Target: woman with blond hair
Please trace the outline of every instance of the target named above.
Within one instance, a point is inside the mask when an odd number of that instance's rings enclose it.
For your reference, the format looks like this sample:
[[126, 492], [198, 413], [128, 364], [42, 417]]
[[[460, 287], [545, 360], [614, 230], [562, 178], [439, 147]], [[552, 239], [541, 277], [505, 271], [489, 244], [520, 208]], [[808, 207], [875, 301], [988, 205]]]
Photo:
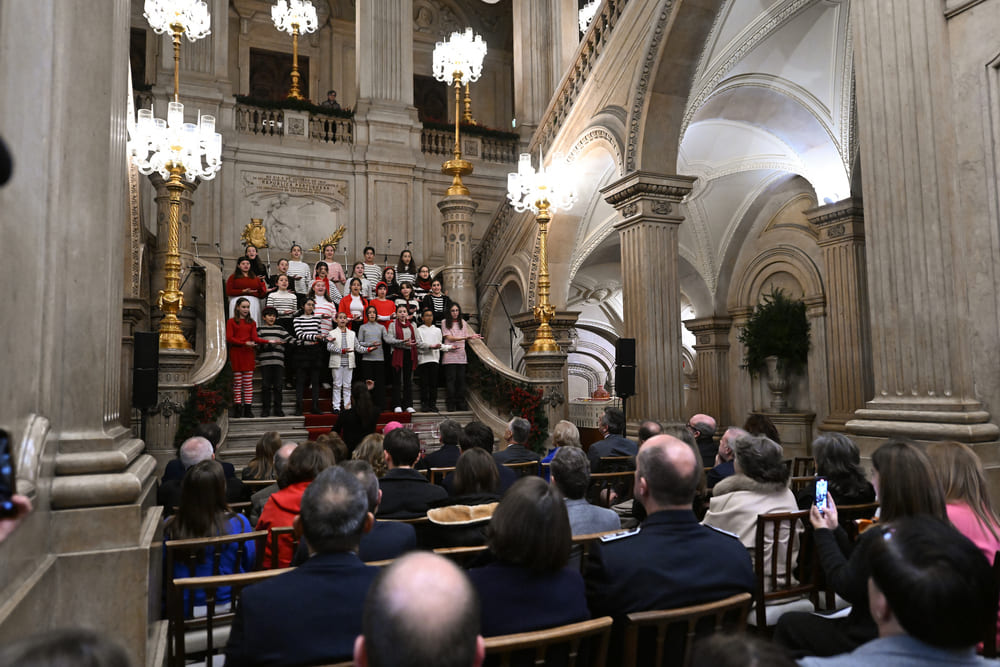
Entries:
[[361, 460], [366, 461], [371, 465], [376, 476], [380, 478], [385, 474], [387, 467], [384, 456], [383, 441], [383, 435], [378, 433], [372, 433], [364, 437], [353, 452], [351, 458], [354, 460]]
[[980, 459], [969, 446], [959, 442], [948, 441], [932, 443], [925, 449], [944, 489], [947, 517], [958, 530], [980, 548], [991, 564], [1000, 550], [1000, 521], [991, 501], [986, 482], [984, 468]]
[[[550, 463], [558, 451], [561, 446], [568, 446], [582, 448], [581, 444], [579, 431], [576, 425], [566, 420], [560, 420], [555, 426], [552, 432], [552, 448], [541, 461], [541, 464]], [[547, 467], [544, 470], [544, 476], [547, 481], [549, 477]]]

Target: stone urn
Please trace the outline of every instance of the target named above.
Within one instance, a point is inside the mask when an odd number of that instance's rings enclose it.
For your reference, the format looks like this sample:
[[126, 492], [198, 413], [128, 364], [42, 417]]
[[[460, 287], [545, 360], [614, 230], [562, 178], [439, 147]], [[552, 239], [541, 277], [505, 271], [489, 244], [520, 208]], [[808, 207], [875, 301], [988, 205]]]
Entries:
[[785, 364], [781, 363], [779, 357], [771, 355], [765, 358], [765, 362], [767, 371], [767, 386], [771, 393], [771, 398], [770, 407], [773, 412], [786, 412], [788, 408], [787, 393], [789, 385], [788, 373], [785, 368]]

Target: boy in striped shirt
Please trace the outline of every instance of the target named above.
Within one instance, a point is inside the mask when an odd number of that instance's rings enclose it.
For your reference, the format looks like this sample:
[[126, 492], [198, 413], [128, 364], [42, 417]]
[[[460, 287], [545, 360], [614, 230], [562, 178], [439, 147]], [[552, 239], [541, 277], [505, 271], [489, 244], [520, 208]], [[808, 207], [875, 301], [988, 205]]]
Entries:
[[258, 337], [267, 341], [267, 345], [259, 345], [257, 351], [257, 365], [261, 373], [262, 385], [263, 417], [268, 417], [272, 414], [281, 417], [285, 416], [282, 407], [282, 392], [284, 381], [284, 345], [292, 341], [292, 336], [281, 326], [276, 323], [278, 313], [275, 307], [265, 307], [262, 312], [264, 323], [258, 329]]

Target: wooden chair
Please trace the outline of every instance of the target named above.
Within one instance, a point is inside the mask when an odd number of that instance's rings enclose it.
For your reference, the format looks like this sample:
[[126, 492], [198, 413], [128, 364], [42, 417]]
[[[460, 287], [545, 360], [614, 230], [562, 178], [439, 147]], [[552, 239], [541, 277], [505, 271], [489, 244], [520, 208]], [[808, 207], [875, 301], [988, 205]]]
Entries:
[[485, 638], [486, 652], [486, 664], [507, 667], [524, 664], [544, 665], [564, 658], [567, 667], [587, 667], [605, 667], [613, 619], [607, 615], [596, 619], [537, 631]]
[[[638, 665], [675, 665], [682, 667], [690, 665], [693, 646], [696, 638], [725, 630], [729, 632], [739, 632], [745, 628], [753, 596], [748, 593], [742, 593], [719, 601], [674, 609], [657, 611], [636, 612], [628, 614], [625, 629], [624, 659], [622, 664], [626, 667]], [[640, 631], [644, 628], [655, 628], [655, 651], [652, 662], [643, 659], [640, 664]]]
[[484, 556], [488, 551], [488, 547], [484, 545], [479, 546], [459, 547], [447, 547], [433, 549], [434, 553], [441, 555], [455, 562], [455, 564], [464, 569], [468, 568], [469, 564]]
[[[837, 506], [838, 519], [851, 541], [855, 542], [859, 536], [858, 522], [862, 520], [870, 520], [875, 514], [879, 506], [877, 502], [862, 504]], [[836, 594], [832, 587], [826, 583], [825, 575], [816, 558], [810, 563], [813, 568], [813, 580], [821, 594], [819, 601], [825, 610], [835, 610], [838, 606]], [[807, 526], [806, 533], [803, 537], [803, 548], [812, 548], [812, 541], [811, 526]], [[839, 606], [847, 604], [843, 599]], [[804, 558], [799, 562], [805, 562]]]
[[[267, 531], [254, 531], [217, 537], [179, 540], [166, 540], [165, 545], [165, 569], [167, 581], [167, 603], [171, 605], [172, 599], [176, 592], [171, 584], [175, 567], [179, 563], [187, 566], [188, 578], [195, 577], [198, 565], [204, 563], [203, 558], [211, 558], [211, 574], [218, 577], [221, 573], [221, 559], [226, 548], [231, 545], [236, 545], [236, 562], [244, 562], [249, 544], [254, 546], [253, 570], [259, 570], [262, 562]], [[182, 604], [182, 613], [191, 616], [193, 612], [193, 597], [186, 606]], [[211, 556], [205, 551], [211, 549]]]
[[599, 468], [597, 472], [605, 473], [618, 472], [635, 472], [635, 456], [608, 456], [599, 458]]
[[801, 457], [797, 456], [792, 459], [792, 477], [815, 476], [816, 472], [816, 465], [814, 457]]
[[[171, 667], [181, 667], [186, 664], [189, 655], [205, 655], [210, 657], [222, 651], [226, 644], [232, 619], [238, 606], [240, 593], [246, 586], [289, 571], [289, 569], [278, 569], [226, 575], [171, 579], [170, 586], [175, 592], [168, 605], [168, 651], [167, 664]], [[183, 600], [186, 591], [192, 599], [196, 590], [205, 590], [206, 615], [198, 618], [185, 618]], [[231, 604], [227, 610], [217, 609], [217, 596], [220, 589], [229, 589], [231, 593]]]
[[242, 514], [246, 516], [252, 508], [252, 501], [242, 501], [244, 502], [229, 503], [229, 506], [232, 511]]
[[378, 517], [378, 521], [407, 523], [416, 526], [429, 523], [429, 518], [425, 515], [408, 518], [392, 518]]
[[797, 496], [800, 491], [814, 482], [816, 478], [813, 476], [794, 476], [789, 479], [789, 485], [791, 492]]
[[526, 462], [512, 463], [504, 463], [503, 465], [517, 474], [519, 478], [524, 476], [533, 475], [537, 475], [539, 471], [539, 461], [524, 461]]
[[[810, 572], [818, 571], [811, 539], [805, 547], [801, 545], [803, 532], [800, 528], [800, 522], [808, 522], [809, 510], [758, 515], [756, 529], [754, 552], [754, 564], [756, 583], [754, 598], [754, 623], [759, 631], [765, 631], [769, 625], [774, 625], [781, 614], [790, 611], [816, 611], [819, 591], [814, 579], [801, 583], [795, 579], [794, 572], [800, 547], [806, 554], [802, 557], [814, 560]], [[768, 603], [773, 603], [785, 600], [778, 613], [773, 613], [769, 623], [767, 615]], [[771, 544], [771, 558], [766, 560], [767, 544]], [[791, 603], [799, 599], [801, 603]]]
[[279, 543], [281, 535], [291, 535], [292, 539], [292, 553], [294, 554], [298, 547], [299, 539], [294, 535], [294, 526], [281, 526], [270, 528], [270, 546], [271, 554], [270, 567], [276, 570], [279, 566]]
[[455, 471], [455, 467], [445, 467], [429, 468], [429, 480], [431, 484], [441, 485], [447, 474]]
[[852, 541], [856, 541], [860, 533], [858, 529], [858, 521], [863, 520], [869, 520], [874, 517], [879, 506], [878, 502], [861, 504], [837, 506], [838, 521], [845, 527], [845, 530]]
[[[592, 474], [585, 497], [594, 504], [607, 508], [616, 503], [620, 503], [633, 497], [634, 471], [622, 471], [618, 472], [598, 473]], [[617, 496], [612, 499], [611, 490]]]
[[538, 475], [546, 480], [551, 480], [550, 471], [551, 462], [540, 462], [539, 467]]
[[268, 480], [243, 480], [243, 484], [250, 489], [251, 493], [255, 493], [271, 485], [276, 483], [276, 480], [270, 479]]
[[579, 564], [579, 570], [583, 573], [588, 555], [593, 545], [605, 536], [619, 534], [622, 530], [609, 531], [589, 534], [585, 534], [573, 536], [570, 557], [570, 564]]

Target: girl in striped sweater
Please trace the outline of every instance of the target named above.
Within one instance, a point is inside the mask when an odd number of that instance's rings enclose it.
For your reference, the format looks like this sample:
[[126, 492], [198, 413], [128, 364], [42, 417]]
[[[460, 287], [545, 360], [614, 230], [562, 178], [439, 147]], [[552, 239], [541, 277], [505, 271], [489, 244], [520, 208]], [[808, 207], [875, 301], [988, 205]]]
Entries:
[[314, 314], [315, 301], [307, 299], [303, 306], [303, 315], [294, 319], [295, 336], [297, 345], [294, 357], [297, 378], [296, 385], [296, 416], [301, 416], [304, 391], [307, 378], [311, 387], [312, 397], [312, 413], [318, 413], [319, 399], [319, 374], [322, 361], [324, 348], [322, 344], [323, 338], [321, 331], [321, 319]]
[[284, 354], [285, 345], [294, 339], [282, 326], [277, 324], [277, 310], [272, 307], [265, 307], [263, 311], [264, 325], [258, 328], [258, 335], [267, 342], [258, 347], [257, 360], [262, 380], [262, 417], [268, 417], [272, 414], [281, 417], [285, 416], [282, 407], [282, 394], [285, 367]]

